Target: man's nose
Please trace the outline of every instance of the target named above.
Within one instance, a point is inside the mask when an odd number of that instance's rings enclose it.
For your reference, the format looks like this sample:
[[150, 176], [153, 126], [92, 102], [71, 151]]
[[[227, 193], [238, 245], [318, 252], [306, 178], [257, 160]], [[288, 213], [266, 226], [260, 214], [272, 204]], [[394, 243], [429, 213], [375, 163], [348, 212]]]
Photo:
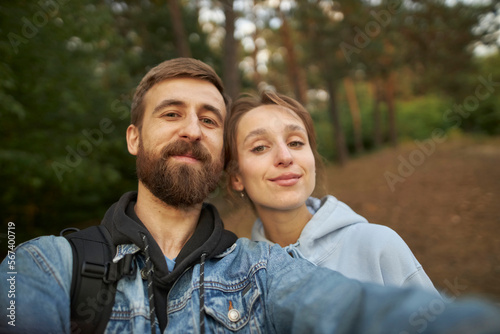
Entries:
[[184, 121], [179, 132], [180, 137], [191, 142], [198, 141], [201, 139], [202, 134], [201, 125], [197, 115], [195, 114], [190, 114]]
[[289, 148], [286, 143], [281, 143], [277, 146], [277, 150], [275, 160], [275, 164], [278, 168], [278, 166], [286, 167], [292, 164], [293, 162], [293, 157], [291, 153]]

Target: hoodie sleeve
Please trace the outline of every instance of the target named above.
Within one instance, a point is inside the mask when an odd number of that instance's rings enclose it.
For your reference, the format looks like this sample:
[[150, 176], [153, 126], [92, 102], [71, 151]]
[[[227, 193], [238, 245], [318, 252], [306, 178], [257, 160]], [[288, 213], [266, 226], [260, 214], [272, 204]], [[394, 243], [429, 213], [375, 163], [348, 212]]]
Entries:
[[385, 226], [374, 224], [359, 224], [357, 228], [353, 228], [350, 232], [356, 237], [359, 248], [359, 258], [367, 262], [367, 266], [373, 266], [373, 272], [380, 276], [383, 284], [404, 287], [411, 287], [422, 288], [439, 295], [433, 284], [416, 258], [408, 246], [400, 236], [393, 230]]

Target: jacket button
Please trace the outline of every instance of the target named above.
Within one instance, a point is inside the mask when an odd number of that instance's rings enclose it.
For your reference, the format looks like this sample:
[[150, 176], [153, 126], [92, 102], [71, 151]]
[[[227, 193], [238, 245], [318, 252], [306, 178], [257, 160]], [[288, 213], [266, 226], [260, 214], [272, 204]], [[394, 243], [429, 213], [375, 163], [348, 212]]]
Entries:
[[236, 321], [240, 320], [240, 315], [239, 311], [235, 309], [231, 309], [230, 311], [229, 309], [228, 316], [229, 320], [233, 322], [238, 322]]

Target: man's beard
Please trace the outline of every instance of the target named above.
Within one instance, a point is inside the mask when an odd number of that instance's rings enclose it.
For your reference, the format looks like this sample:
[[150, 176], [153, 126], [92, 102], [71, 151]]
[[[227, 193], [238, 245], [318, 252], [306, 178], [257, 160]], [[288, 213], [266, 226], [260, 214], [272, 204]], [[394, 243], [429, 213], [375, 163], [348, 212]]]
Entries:
[[[202, 202], [207, 197], [209, 193], [216, 189], [223, 167], [223, 159], [222, 154], [220, 160], [214, 160], [206, 148], [198, 142], [192, 143], [181, 140], [172, 143], [163, 148], [159, 157], [155, 157], [149, 152], [144, 149], [142, 140], [140, 140], [136, 163], [137, 175], [139, 179], [153, 195], [168, 205], [178, 208], [187, 208]], [[202, 164], [197, 166], [181, 162], [173, 162], [171, 156], [178, 156], [188, 154], [199, 161]]]

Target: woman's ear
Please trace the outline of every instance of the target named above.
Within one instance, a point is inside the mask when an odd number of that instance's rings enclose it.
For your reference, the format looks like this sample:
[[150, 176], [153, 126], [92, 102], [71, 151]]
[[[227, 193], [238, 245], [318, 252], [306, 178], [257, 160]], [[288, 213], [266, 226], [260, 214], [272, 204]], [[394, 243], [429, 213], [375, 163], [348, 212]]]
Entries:
[[129, 153], [133, 155], [137, 155], [139, 145], [140, 135], [139, 129], [135, 125], [131, 124], [127, 129], [126, 135], [127, 145]]
[[233, 189], [236, 191], [243, 191], [244, 189], [243, 183], [241, 178], [239, 174], [235, 174], [230, 177], [230, 181]]

